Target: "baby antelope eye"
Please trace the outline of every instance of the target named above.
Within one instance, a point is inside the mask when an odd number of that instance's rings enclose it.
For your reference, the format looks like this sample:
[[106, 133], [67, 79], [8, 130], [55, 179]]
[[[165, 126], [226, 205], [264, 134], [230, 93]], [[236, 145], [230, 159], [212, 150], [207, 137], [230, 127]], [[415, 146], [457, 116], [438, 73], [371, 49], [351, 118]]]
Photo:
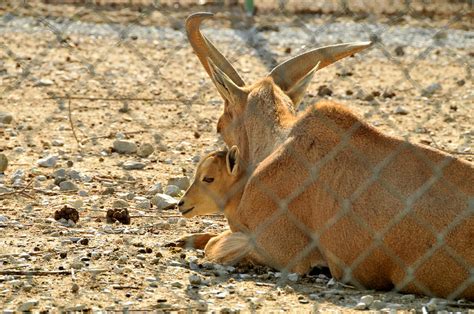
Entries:
[[214, 180], [214, 178], [209, 177], [205, 177], [201, 180], [207, 183], [212, 183]]

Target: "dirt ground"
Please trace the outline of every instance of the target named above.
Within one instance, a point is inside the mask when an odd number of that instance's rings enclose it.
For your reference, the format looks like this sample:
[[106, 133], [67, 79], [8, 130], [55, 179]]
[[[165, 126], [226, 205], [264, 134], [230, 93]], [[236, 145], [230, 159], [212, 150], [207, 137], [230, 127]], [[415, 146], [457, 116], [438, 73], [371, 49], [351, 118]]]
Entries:
[[[220, 215], [183, 219], [175, 208], [161, 210], [154, 204], [152, 187], [161, 184], [165, 191], [170, 179], [192, 177], [200, 155], [224, 146], [216, 134], [216, 123], [223, 109], [222, 102], [183, 35], [183, 19], [191, 12], [206, 10], [218, 11], [216, 19], [205, 24], [206, 33], [232, 62], [247, 82], [254, 82], [265, 75], [273, 64], [314, 45], [319, 34], [308, 34], [306, 47], [290, 45], [291, 39], [272, 40], [289, 30], [299, 37], [314, 25], [323, 34], [327, 23], [345, 23], [380, 24], [386, 33], [403, 28], [408, 34], [427, 31], [431, 40], [425, 43], [411, 41], [409, 36], [401, 37], [399, 44], [379, 42], [367, 51], [318, 72], [310, 86], [304, 103], [309, 104], [321, 99], [332, 99], [345, 105], [385, 132], [455, 153], [460, 158], [473, 161], [474, 92], [471, 73], [474, 45], [471, 9], [466, 1], [451, 1], [447, 7], [457, 14], [447, 15], [442, 7], [431, 6], [424, 12], [416, 1], [410, 14], [380, 12], [354, 15], [298, 10], [271, 13], [262, 6], [260, 15], [251, 20], [237, 7], [173, 5], [143, 9], [138, 5], [102, 6], [69, 4], [18, 1], [0, 4], [0, 112], [11, 114], [13, 120], [0, 123], [0, 150], [10, 162], [0, 180], [0, 308], [4, 310], [130, 311], [135, 310], [245, 312], [354, 311], [362, 296], [371, 295], [375, 301], [366, 309], [389, 311], [417, 311], [426, 310], [473, 311], [474, 303], [463, 300], [452, 301], [387, 292], [355, 290], [318, 273], [282, 281], [280, 272], [264, 267], [227, 267], [206, 262], [202, 252], [165, 245], [189, 233], [226, 230], [226, 220]], [[116, 139], [128, 140], [140, 146], [152, 145], [154, 153], [145, 157], [117, 153], [113, 143]], [[222, 37], [233, 29], [248, 30], [253, 28], [259, 41], [240, 45]], [[132, 224], [106, 223], [106, 210], [122, 206], [128, 207]], [[54, 212], [66, 206], [77, 208], [80, 218], [76, 224], [54, 220]], [[368, 31], [355, 40], [380, 39], [382, 31]], [[51, 167], [40, 166], [37, 161], [49, 155], [58, 159]], [[457, 46], [444, 43], [456, 37], [468, 38]], [[138, 163], [139, 170], [124, 170], [129, 161]], [[161, 37], [153, 38], [155, 29]]]

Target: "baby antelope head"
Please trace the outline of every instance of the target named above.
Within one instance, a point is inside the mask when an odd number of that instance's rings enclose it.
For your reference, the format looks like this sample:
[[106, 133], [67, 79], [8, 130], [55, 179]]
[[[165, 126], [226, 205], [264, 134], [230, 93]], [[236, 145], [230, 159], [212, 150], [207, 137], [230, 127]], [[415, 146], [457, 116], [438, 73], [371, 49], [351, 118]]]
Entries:
[[223, 212], [229, 201], [236, 193], [233, 188], [240, 179], [244, 170], [240, 162], [240, 154], [237, 147], [233, 146], [230, 150], [214, 152], [205, 157], [198, 166], [193, 182], [182, 198], [178, 205], [180, 211], [184, 217], [190, 218], [199, 215], [214, 214], [212, 213]]

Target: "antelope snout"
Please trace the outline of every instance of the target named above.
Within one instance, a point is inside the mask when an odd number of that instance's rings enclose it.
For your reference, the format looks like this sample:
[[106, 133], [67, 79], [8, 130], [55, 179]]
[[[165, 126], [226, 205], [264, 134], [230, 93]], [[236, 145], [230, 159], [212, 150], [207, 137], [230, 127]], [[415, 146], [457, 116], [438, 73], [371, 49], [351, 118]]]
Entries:
[[190, 206], [186, 203], [184, 199], [181, 199], [178, 204], [178, 207], [181, 214], [186, 217], [190, 215], [186, 215], [189, 213], [194, 209], [194, 206]]

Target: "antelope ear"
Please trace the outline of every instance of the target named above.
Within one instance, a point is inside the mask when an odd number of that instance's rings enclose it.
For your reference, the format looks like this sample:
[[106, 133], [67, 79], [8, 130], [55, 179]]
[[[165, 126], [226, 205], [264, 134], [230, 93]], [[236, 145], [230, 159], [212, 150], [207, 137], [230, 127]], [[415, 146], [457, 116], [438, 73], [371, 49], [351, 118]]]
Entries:
[[220, 94], [227, 100], [231, 103], [236, 103], [240, 100], [246, 97], [246, 93], [242, 88], [237, 85], [219, 68], [214, 64], [212, 60], [208, 58], [207, 60], [210, 67], [211, 77]]
[[226, 164], [227, 170], [230, 175], [235, 176], [237, 175], [239, 171], [240, 161], [240, 153], [238, 148], [234, 144], [231, 148], [227, 153], [226, 158]]

